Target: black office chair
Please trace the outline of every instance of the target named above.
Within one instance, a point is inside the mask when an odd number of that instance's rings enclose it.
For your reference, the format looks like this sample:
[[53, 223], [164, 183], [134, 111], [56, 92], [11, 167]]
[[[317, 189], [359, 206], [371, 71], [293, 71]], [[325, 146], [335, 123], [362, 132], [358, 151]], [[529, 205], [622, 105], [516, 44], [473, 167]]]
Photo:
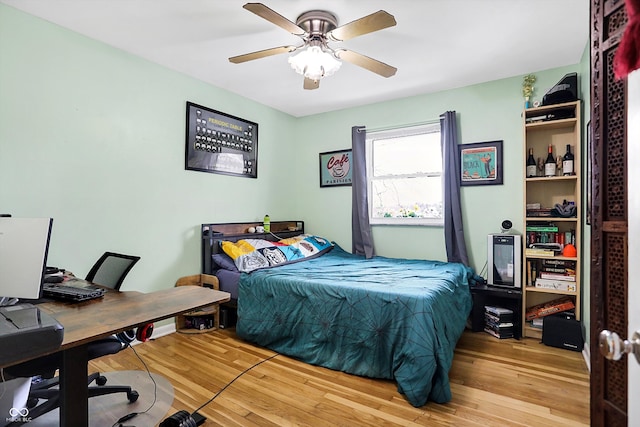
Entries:
[[[62, 363], [62, 354], [59, 352], [19, 364], [5, 369], [6, 373], [13, 377], [34, 377], [43, 380], [33, 383], [30, 391], [27, 405], [30, 418], [36, 418], [60, 406], [59, 390], [51, 388], [59, 385], [59, 378], [54, 376]], [[109, 252], [105, 252], [94, 265], [86, 276], [87, 281], [117, 290], [121, 287], [125, 277], [141, 257], [120, 254]], [[113, 337], [103, 339], [92, 342], [88, 345], [88, 359], [90, 360], [110, 354], [117, 353], [126, 347], [132, 340], [128, 336], [136, 337], [132, 330]], [[128, 401], [132, 403], [138, 399], [139, 394], [129, 386], [105, 386], [107, 379], [99, 373], [91, 373], [87, 379], [89, 398], [114, 393], [126, 393]], [[98, 386], [89, 386], [94, 380]], [[9, 425], [18, 425], [23, 424], [18, 422]], [[45, 400], [39, 404], [40, 400]]]

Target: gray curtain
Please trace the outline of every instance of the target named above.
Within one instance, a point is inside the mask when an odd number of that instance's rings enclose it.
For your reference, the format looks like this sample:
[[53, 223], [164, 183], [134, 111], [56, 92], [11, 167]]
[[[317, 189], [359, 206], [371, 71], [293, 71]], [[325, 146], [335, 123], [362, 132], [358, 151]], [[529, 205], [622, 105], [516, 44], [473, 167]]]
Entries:
[[455, 111], [448, 111], [440, 116], [441, 124], [441, 139], [443, 159], [444, 185], [443, 197], [444, 207], [444, 228], [447, 256], [448, 262], [457, 262], [469, 265], [464, 234], [460, 198], [460, 163], [458, 149], [457, 122]]
[[374, 256], [374, 249], [371, 228], [369, 221], [367, 188], [366, 175], [366, 129], [362, 126], [354, 126], [352, 129], [352, 187], [352, 253], [365, 256], [366, 258], [370, 258]]

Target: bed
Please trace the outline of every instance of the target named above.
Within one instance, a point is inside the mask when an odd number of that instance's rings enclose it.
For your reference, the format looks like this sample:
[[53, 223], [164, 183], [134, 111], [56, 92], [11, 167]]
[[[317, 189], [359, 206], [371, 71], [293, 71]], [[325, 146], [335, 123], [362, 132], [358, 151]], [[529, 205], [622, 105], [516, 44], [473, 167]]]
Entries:
[[[456, 263], [376, 257], [369, 259], [349, 253], [323, 237], [306, 235], [302, 221], [293, 221], [291, 225], [275, 225], [274, 235], [262, 236], [239, 232], [252, 226], [243, 223], [240, 230], [224, 232], [220, 224], [203, 224], [203, 265], [207, 274], [214, 274], [220, 279], [220, 289], [231, 292], [237, 304], [237, 335], [246, 340], [308, 363], [367, 377], [392, 379], [411, 405], [418, 407], [429, 401], [443, 403], [452, 400], [448, 377], [455, 346], [464, 328], [472, 306], [469, 284], [474, 275], [472, 269]], [[234, 272], [233, 266], [238, 267], [238, 254], [249, 257], [250, 248], [263, 245], [265, 254], [274, 247], [294, 253], [288, 246], [313, 247], [308, 256], [288, 258], [284, 254], [276, 267], [253, 266], [251, 272]]]

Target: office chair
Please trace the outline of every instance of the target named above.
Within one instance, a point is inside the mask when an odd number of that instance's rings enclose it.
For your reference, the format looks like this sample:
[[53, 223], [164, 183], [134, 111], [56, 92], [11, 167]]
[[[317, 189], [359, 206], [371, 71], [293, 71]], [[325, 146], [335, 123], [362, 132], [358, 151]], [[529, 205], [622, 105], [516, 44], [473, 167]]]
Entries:
[[[4, 370], [12, 377], [31, 377], [42, 378], [42, 381], [33, 383], [28, 398], [29, 417], [33, 419], [59, 407], [59, 390], [51, 388], [59, 385], [59, 378], [54, 376], [62, 363], [62, 354], [59, 352], [15, 365]], [[126, 276], [141, 257], [105, 252], [97, 261], [86, 276], [87, 281], [117, 290], [119, 290]], [[95, 341], [88, 344], [88, 359], [90, 360], [110, 354], [115, 354], [125, 348], [133, 340], [128, 338], [134, 331], [128, 331], [115, 336]], [[140, 394], [129, 386], [105, 386], [107, 379], [99, 373], [92, 373], [87, 377], [88, 393], [89, 398], [114, 393], [125, 393], [130, 403], [136, 402]], [[89, 386], [94, 380], [98, 386]], [[9, 425], [18, 425], [23, 424], [18, 422]], [[40, 399], [45, 401], [38, 405]]]

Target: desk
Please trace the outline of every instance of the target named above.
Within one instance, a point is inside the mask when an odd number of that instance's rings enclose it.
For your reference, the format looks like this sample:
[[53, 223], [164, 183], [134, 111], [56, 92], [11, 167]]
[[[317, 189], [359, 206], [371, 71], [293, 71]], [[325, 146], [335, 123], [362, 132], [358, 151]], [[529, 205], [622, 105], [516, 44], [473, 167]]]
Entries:
[[60, 426], [88, 426], [88, 395], [86, 379], [88, 374], [88, 366], [87, 343], [150, 323], [172, 317], [179, 314], [208, 305], [229, 301], [230, 293], [194, 286], [181, 286], [149, 293], [108, 291], [103, 298], [79, 303], [48, 302], [37, 306], [43, 311], [54, 317], [64, 328], [64, 339], [58, 351], [63, 350], [63, 359], [60, 375], [61, 402], [60, 409]]

